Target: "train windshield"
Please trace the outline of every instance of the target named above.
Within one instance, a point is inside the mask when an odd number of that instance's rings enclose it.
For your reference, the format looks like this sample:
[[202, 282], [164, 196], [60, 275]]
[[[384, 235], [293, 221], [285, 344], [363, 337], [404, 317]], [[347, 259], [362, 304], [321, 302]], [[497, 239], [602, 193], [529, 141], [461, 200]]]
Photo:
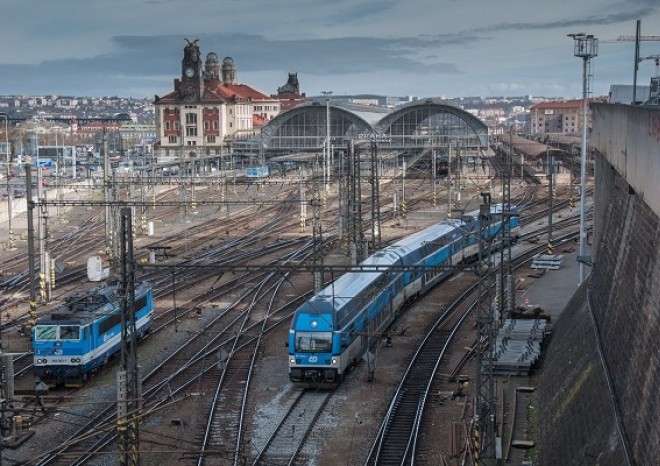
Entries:
[[295, 352], [331, 352], [332, 348], [332, 332], [297, 332], [295, 340]]
[[80, 326], [60, 326], [60, 334], [59, 336], [61, 340], [80, 340]]
[[35, 339], [44, 341], [51, 340], [57, 340], [57, 326], [53, 325], [39, 325], [35, 327]]

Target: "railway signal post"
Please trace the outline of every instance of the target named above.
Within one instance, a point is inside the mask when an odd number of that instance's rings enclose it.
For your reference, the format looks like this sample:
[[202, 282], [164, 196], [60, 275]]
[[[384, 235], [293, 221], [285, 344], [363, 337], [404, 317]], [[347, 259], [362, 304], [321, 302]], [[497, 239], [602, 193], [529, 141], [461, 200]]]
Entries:
[[478, 337], [478, 363], [476, 371], [473, 442], [474, 456], [474, 465], [496, 465], [496, 427], [495, 380], [493, 369], [493, 358], [494, 336], [496, 324], [494, 316], [494, 308], [491, 293], [493, 278], [492, 247], [493, 238], [490, 227], [492, 218], [490, 193], [482, 193], [484, 203], [480, 205], [478, 229], [480, 233], [478, 265], [479, 281], [479, 293], [478, 312], [476, 318]]
[[141, 379], [137, 359], [137, 337], [135, 313], [135, 266], [133, 258], [132, 223], [132, 213], [131, 208], [122, 208], [120, 213], [121, 237], [121, 275], [120, 279], [121, 319], [121, 368], [117, 374], [117, 428], [120, 439], [120, 465], [125, 466], [140, 466], [140, 446], [139, 425], [142, 408], [142, 400]]

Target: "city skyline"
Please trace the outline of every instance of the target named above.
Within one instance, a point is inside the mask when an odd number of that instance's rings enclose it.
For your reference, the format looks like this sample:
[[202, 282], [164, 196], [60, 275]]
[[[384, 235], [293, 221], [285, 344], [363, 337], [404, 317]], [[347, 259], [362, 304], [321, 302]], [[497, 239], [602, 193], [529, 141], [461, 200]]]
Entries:
[[[660, 5], [654, 0], [619, 1], [587, 0], [578, 3], [561, 0], [548, 5], [519, 0], [459, 2], [455, 0], [416, 0], [409, 2], [386, 0], [320, 2], [315, 0], [304, 3], [286, 0], [274, 4], [258, 0], [253, 2], [193, 0], [183, 3], [169, 0], [117, 1], [111, 4], [70, 0], [65, 10], [60, 4], [43, 1], [3, 5], [4, 26], [0, 29], [0, 37], [7, 46], [0, 50], [0, 94], [150, 97], [171, 92], [173, 79], [179, 77], [184, 38], [198, 39], [203, 56], [210, 52], [233, 57], [237, 67], [237, 79], [271, 95], [286, 82], [288, 72], [298, 72], [302, 92], [313, 96], [329, 90], [336, 94], [372, 94], [425, 97], [508, 96], [526, 95], [574, 98], [582, 96], [581, 60], [573, 56], [573, 41], [567, 34], [581, 32], [594, 35], [601, 40], [598, 57], [593, 60], [593, 95], [605, 95], [611, 84], [633, 84], [634, 42], [615, 42], [620, 35], [634, 36], [636, 19], [641, 19], [642, 35], [660, 35]], [[652, 59], [639, 64], [638, 85], [647, 85], [657, 71]], [[659, 54], [660, 42], [641, 42], [641, 58]]]

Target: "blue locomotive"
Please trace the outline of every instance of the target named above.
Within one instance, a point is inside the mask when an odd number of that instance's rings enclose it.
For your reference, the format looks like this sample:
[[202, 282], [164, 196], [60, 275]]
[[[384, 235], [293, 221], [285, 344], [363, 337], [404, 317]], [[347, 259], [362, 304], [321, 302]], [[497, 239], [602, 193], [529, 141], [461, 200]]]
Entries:
[[[121, 299], [119, 295], [119, 283], [115, 282], [102, 285], [66, 298], [64, 303], [37, 320], [32, 332], [32, 343], [34, 355], [34, 372], [41, 380], [50, 385], [80, 386], [89, 374], [103, 366], [115, 354], [121, 349]], [[139, 339], [150, 329], [154, 307], [152, 288], [146, 281], [135, 284], [135, 299], [136, 331]]]
[[[360, 264], [364, 266], [400, 266], [387, 271], [351, 271], [340, 277], [298, 308], [293, 317], [288, 339], [290, 381], [302, 385], [338, 385], [346, 372], [358, 362], [369, 348], [392, 322], [405, 303], [423, 294], [450, 274], [450, 270], [432, 266], [464, 263], [474, 260], [478, 253], [479, 224], [478, 219], [479, 211], [465, 214], [461, 219], [450, 219], [431, 226], [375, 253]], [[502, 227], [501, 205], [492, 205], [495, 220], [482, 235], [496, 238]], [[503, 225], [515, 237], [518, 224], [518, 216], [507, 216]], [[405, 266], [430, 266], [426, 267], [409, 267]]]

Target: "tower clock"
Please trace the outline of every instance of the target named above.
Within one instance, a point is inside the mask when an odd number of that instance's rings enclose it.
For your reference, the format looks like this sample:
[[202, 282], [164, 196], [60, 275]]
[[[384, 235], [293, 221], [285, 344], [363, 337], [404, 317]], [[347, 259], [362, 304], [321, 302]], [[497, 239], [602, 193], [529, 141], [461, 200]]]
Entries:
[[190, 41], [186, 39], [187, 44], [184, 50], [184, 56], [182, 62], [182, 69], [181, 86], [180, 91], [182, 99], [192, 101], [199, 101], [203, 92], [203, 85], [202, 64], [200, 58], [200, 50], [197, 44], [198, 40]]

